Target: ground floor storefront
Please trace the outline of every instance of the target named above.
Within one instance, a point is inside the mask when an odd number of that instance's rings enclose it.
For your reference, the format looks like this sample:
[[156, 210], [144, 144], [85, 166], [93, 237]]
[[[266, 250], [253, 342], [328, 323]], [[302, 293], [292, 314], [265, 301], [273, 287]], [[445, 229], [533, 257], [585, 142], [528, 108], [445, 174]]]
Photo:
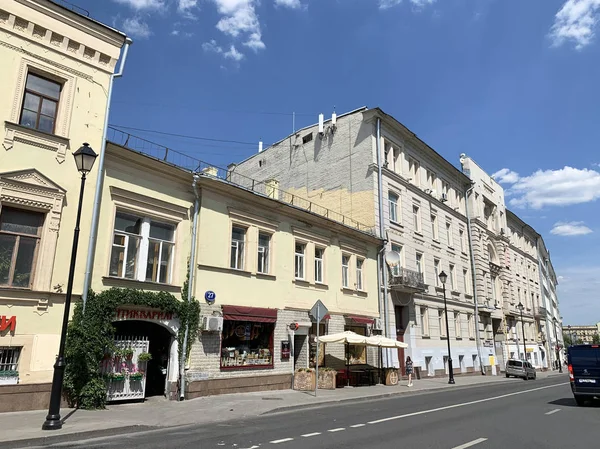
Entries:
[[[203, 329], [197, 341], [192, 347], [186, 376], [187, 380], [186, 397], [191, 398], [218, 394], [283, 389], [292, 388], [294, 375], [298, 369], [313, 368], [317, 365], [342, 371], [347, 365], [367, 365], [378, 366], [381, 362], [378, 350], [358, 346], [330, 345], [320, 344], [317, 362], [317, 325], [307, 310], [256, 308], [224, 305], [203, 307], [203, 315], [209, 313], [221, 324], [213, 330]], [[372, 335], [375, 322], [374, 317], [337, 314], [330, 313], [319, 324], [318, 335], [326, 335], [349, 330], [365, 336]]]
[[518, 346], [516, 342], [507, 342], [507, 351], [510, 359], [528, 360], [537, 370], [544, 370], [549, 368], [548, 354], [544, 346], [540, 344], [526, 344], [524, 349], [522, 342]]

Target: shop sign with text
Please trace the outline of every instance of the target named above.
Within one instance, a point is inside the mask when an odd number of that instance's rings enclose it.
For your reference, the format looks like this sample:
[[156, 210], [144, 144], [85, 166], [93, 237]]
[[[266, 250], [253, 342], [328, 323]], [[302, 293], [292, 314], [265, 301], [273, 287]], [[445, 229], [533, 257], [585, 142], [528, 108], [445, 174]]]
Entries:
[[6, 316], [0, 316], [0, 332], [3, 332], [7, 330], [10, 330], [10, 332], [14, 332], [16, 328], [17, 317], [15, 316], [8, 317]]
[[114, 319], [119, 320], [143, 320], [166, 321], [172, 320], [174, 317], [173, 313], [150, 309], [136, 309], [120, 308], [115, 311]]

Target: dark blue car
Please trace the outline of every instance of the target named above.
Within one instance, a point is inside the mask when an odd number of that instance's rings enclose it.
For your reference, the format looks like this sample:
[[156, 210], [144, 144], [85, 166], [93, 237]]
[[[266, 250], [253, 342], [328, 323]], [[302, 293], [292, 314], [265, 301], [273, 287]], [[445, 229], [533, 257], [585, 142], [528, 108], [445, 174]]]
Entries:
[[589, 399], [600, 398], [600, 345], [575, 345], [568, 348], [568, 366], [571, 388], [577, 405], [582, 406]]

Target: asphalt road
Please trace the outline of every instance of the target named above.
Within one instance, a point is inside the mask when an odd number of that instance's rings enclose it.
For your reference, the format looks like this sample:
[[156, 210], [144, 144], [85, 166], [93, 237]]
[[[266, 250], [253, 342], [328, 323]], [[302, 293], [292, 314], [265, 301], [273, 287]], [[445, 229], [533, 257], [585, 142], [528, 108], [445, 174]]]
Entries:
[[536, 381], [509, 381], [485, 386], [447, 390], [415, 395], [266, 415], [259, 418], [223, 424], [156, 430], [143, 433], [61, 444], [47, 447], [108, 448], [157, 448], [208, 449], [217, 448], [256, 449], [345, 448], [349, 449], [418, 448], [463, 449], [470, 447], [477, 449], [498, 448], [585, 448], [596, 447], [600, 438], [600, 406], [577, 407], [572, 398], [567, 377], [560, 376]]

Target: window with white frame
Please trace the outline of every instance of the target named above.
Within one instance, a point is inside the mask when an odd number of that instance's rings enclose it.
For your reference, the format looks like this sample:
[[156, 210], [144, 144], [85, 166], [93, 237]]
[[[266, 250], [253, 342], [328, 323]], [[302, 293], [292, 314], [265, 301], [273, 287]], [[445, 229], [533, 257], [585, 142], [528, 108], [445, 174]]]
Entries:
[[417, 272], [421, 274], [424, 274], [423, 259], [423, 254], [417, 252], [415, 261], [416, 261]]
[[434, 172], [430, 170], [427, 170], [427, 187], [432, 190], [435, 190], [437, 181], [436, 176]]
[[463, 276], [464, 290], [466, 294], [470, 294], [471, 290], [471, 284], [467, 269], [463, 269]]
[[440, 335], [440, 337], [446, 337], [445, 316], [445, 314], [444, 309], [438, 309], [438, 324]]
[[364, 290], [363, 269], [364, 263], [364, 259], [356, 257], [356, 289], [360, 291]]
[[0, 347], [0, 377], [15, 377], [18, 375], [19, 365], [19, 361], [22, 347], [13, 346], [5, 347]]
[[414, 159], [413, 158], [409, 158], [409, 172], [412, 179], [411, 180], [414, 185], [420, 185], [420, 163]]
[[324, 248], [315, 247], [315, 255], [314, 259], [315, 267], [315, 283], [324, 283]]
[[398, 244], [392, 243], [391, 248], [392, 251], [397, 253], [399, 256], [399, 264], [394, 267], [391, 270], [393, 276], [399, 276], [400, 274], [400, 270], [402, 266], [403, 254], [403, 248], [402, 246]]
[[432, 213], [430, 217], [431, 219], [431, 228], [432, 236], [433, 240], [437, 241], [439, 240], [438, 225], [437, 219], [437, 215], [433, 214]]
[[442, 196], [448, 200], [449, 202], [449, 189], [450, 191], [449, 183], [445, 181], [442, 181]]
[[419, 313], [421, 332], [422, 336], [429, 336], [429, 322], [428, 311], [427, 307], [420, 307], [420, 315]]
[[271, 235], [263, 232], [259, 232], [258, 247], [258, 254], [257, 273], [268, 274], [270, 269], [270, 251]]
[[159, 222], [147, 217], [138, 216], [124, 212], [117, 212], [115, 219], [113, 241], [109, 271], [109, 275], [117, 277], [141, 281], [164, 283], [171, 283], [174, 252], [175, 225]]
[[467, 318], [468, 334], [469, 338], [474, 338], [474, 331], [473, 314], [469, 313], [468, 315], [467, 313]]
[[440, 260], [438, 259], [434, 259], [434, 278], [435, 276], [434, 282], [436, 287], [440, 287], [440, 281], [439, 277], [440, 271]]
[[303, 243], [298, 243], [298, 241], [295, 245], [295, 278], [299, 280], [305, 280], [305, 257], [306, 245]]
[[453, 247], [453, 238], [452, 223], [451, 221], [447, 221], [446, 224], [446, 234], [448, 245], [449, 247]]
[[413, 205], [413, 217], [414, 231], [420, 233], [421, 231], [421, 218], [420, 207], [417, 205]]
[[230, 267], [234, 269], [240, 270], [244, 270], [245, 257], [246, 229], [235, 225], [232, 229], [231, 242], [231, 246]]
[[495, 305], [497, 302], [497, 283], [496, 285], [497, 280], [496, 276], [491, 276], [491, 281], [492, 299], [494, 302]]
[[455, 265], [451, 264], [449, 266], [450, 276], [449, 274], [450, 282], [450, 287], [452, 291], [456, 291], [456, 283], [457, 285], [456, 278], [456, 274]]
[[395, 147], [390, 142], [385, 142], [385, 159], [387, 164], [387, 168], [392, 171], [396, 173], [401, 173], [402, 169], [400, 159], [399, 161], [400, 153], [400, 148]]
[[458, 338], [462, 338], [462, 323], [461, 316], [460, 312], [454, 312], [455, 337]]
[[390, 216], [390, 221], [398, 223], [400, 222], [399, 211], [399, 196], [393, 192], [389, 192], [388, 195], [389, 212]]
[[3, 206], [0, 212], [0, 285], [9, 287], [30, 288], [32, 284], [35, 265], [45, 216], [43, 213]]
[[466, 248], [467, 248], [465, 236], [465, 232], [463, 229], [459, 229], [460, 247], [462, 253], [466, 253]]
[[342, 285], [345, 289], [349, 287], [349, 276], [350, 256], [348, 255], [342, 255]]

